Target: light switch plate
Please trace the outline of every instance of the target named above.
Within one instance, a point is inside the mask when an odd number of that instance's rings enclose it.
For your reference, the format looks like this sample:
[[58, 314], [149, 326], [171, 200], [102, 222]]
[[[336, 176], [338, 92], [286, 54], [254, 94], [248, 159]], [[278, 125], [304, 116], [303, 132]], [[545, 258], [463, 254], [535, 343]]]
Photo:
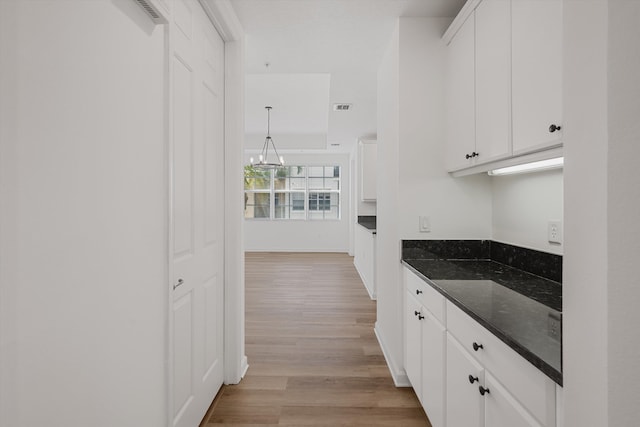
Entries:
[[427, 216], [420, 216], [419, 219], [419, 232], [430, 232], [430, 218]]

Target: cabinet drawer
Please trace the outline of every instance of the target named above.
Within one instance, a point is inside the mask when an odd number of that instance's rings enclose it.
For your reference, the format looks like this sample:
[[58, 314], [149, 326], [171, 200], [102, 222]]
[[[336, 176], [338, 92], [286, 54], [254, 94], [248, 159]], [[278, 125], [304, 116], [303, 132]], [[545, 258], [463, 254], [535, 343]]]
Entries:
[[446, 301], [447, 323], [447, 329], [451, 335], [455, 337], [459, 342], [474, 358], [482, 363], [484, 362], [484, 351], [486, 347], [485, 339], [485, 335], [488, 331], [451, 302]]
[[[483, 365], [485, 369], [493, 375], [540, 423], [546, 426], [555, 426], [555, 383], [525, 359], [485, 328], [457, 307], [450, 302], [447, 302], [447, 327], [450, 334], [456, 338], [471, 355]], [[476, 351], [473, 346], [473, 342], [483, 346]]]
[[416, 297], [421, 304], [432, 313], [435, 318], [443, 324], [445, 324], [445, 298], [422, 279], [405, 267], [404, 270], [405, 282], [407, 291]]

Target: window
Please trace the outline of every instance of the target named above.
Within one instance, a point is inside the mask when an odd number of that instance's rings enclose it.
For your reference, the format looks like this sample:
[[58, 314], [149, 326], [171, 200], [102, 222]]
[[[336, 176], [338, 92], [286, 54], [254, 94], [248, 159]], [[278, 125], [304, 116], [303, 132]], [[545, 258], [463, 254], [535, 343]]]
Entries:
[[340, 219], [340, 166], [288, 166], [271, 170], [262, 170], [247, 164], [244, 175], [245, 199], [245, 219], [310, 220]]

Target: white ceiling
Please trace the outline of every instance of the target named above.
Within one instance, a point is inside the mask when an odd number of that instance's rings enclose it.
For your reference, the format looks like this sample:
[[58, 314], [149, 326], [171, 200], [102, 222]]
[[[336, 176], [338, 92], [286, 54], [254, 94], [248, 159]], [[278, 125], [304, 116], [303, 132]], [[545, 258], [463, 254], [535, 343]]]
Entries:
[[[391, 37], [398, 16], [454, 17], [466, 0], [230, 0], [246, 33], [246, 124], [248, 148], [255, 145], [256, 133], [266, 131], [265, 105], [273, 106], [271, 122], [274, 140], [278, 146], [278, 135], [288, 135], [285, 148], [318, 148], [319, 141], [332, 149], [331, 144], [340, 144], [339, 150], [350, 150], [357, 138], [376, 135], [376, 79], [378, 66]], [[347, 112], [336, 112], [331, 109], [333, 103], [350, 103], [354, 106]], [[313, 95], [305, 96], [301, 88], [305, 88]], [[301, 124], [309, 124], [309, 129], [301, 129]], [[306, 138], [302, 135], [316, 135], [312, 138]], [[315, 74], [306, 77], [300, 74]], [[306, 80], [307, 85], [299, 85]]]

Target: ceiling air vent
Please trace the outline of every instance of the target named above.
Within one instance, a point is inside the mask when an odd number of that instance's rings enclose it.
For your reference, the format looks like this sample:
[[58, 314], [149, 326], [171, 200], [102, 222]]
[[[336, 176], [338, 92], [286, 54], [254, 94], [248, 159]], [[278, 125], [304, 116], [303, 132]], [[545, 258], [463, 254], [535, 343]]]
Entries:
[[336, 111], [349, 111], [352, 106], [352, 104], [343, 103], [341, 104], [333, 104], [333, 110]]
[[161, 7], [158, 3], [158, 0], [134, 0], [149, 16], [155, 23], [160, 24], [164, 24], [168, 22], [166, 15], [162, 13]]

